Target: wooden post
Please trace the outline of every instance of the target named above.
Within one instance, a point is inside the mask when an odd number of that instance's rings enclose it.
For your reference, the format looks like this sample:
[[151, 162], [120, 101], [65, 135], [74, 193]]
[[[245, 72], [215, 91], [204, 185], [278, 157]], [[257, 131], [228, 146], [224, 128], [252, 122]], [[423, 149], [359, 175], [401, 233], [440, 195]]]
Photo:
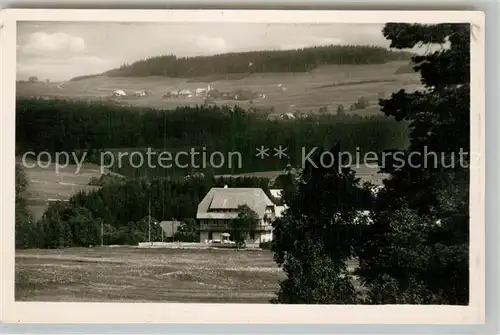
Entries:
[[104, 235], [103, 223], [102, 219], [100, 220], [101, 226], [101, 247], [103, 247], [103, 233]]
[[148, 210], [148, 242], [151, 243], [151, 203], [149, 199]]

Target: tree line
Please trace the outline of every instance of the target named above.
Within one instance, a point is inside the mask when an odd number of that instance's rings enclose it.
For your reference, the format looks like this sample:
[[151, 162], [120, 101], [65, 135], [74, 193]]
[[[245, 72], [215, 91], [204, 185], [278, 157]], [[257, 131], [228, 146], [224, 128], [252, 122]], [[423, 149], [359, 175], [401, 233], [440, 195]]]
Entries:
[[[369, 151], [379, 152], [387, 148], [403, 149], [406, 145], [407, 131], [406, 125], [387, 118], [382, 115], [366, 117], [355, 115], [322, 115], [285, 122], [267, 120], [262, 114], [244, 110], [238, 107], [215, 106], [179, 107], [174, 110], [156, 110], [121, 106], [104, 102], [29, 99], [19, 98], [16, 107], [16, 150], [18, 155], [28, 151], [39, 152], [74, 152], [78, 157], [86, 153], [85, 162], [100, 163], [101, 152], [109, 150], [122, 151], [139, 151], [145, 153], [147, 147], [154, 152], [167, 151], [174, 155], [181, 151], [195, 150], [200, 153], [205, 152], [208, 158], [216, 151], [222, 153], [228, 162], [230, 153], [236, 152], [240, 155], [231, 155], [232, 160], [219, 167], [209, 161], [204, 168], [211, 168], [218, 174], [253, 172], [258, 171], [280, 170], [289, 164], [300, 165], [303, 157], [303, 148], [308, 152], [318, 145], [329, 146], [340, 140], [347, 152], [361, 155]], [[177, 166], [165, 169], [157, 165], [149, 171], [146, 163], [141, 170], [131, 166], [127, 157], [121, 167], [113, 166], [114, 172], [137, 177], [143, 175], [181, 177], [187, 173], [192, 173], [192, 164], [188, 167]], [[270, 157], [263, 159], [256, 157], [256, 150], [263, 145], [270, 149]], [[274, 156], [273, 148], [287, 147], [287, 157], [280, 159]], [[194, 166], [201, 166], [198, 160]]]
[[26, 198], [26, 193], [28, 182], [25, 172], [20, 164], [16, 164], [15, 169], [15, 244], [16, 248], [29, 248], [37, 246], [37, 233], [38, 231], [37, 226], [27, 205]]
[[[262, 188], [272, 200], [269, 190], [269, 182], [268, 178], [246, 177], [219, 177], [198, 175], [182, 180], [174, 180], [167, 178], [118, 178], [107, 183], [98, 190], [90, 192], [81, 192], [70, 198], [69, 202], [59, 202], [51, 203], [41, 219], [37, 222], [30, 220], [24, 220], [24, 216], [16, 216], [16, 248], [52, 248], [85, 247], [102, 244], [107, 245], [135, 245], [148, 240], [151, 232], [151, 241], [160, 241], [162, 237], [161, 228], [158, 222], [176, 220], [182, 223], [181, 227], [174, 237], [176, 241], [200, 242], [195, 220], [198, 204], [212, 187], [255, 187]], [[16, 202], [16, 213], [28, 213], [22, 202]], [[18, 173], [22, 176], [22, 169], [17, 169]]]
[[[274, 72], [306, 72], [312, 70], [321, 65], [342, 64], [381, 64], [398, 60], [409, 60], [412, 54], [408, 52], [390, 50], [377, 46], [331, 45], [289, 50], [272, 50], [228, 53], [209, 56], [183, 57], [178, 57], [174, 55], [165, 55], [143, 59], [131, 64], [126, 64], [118, 68], [105, 72], [104, 75], [111, 76], [139, 77], [152, 76], [162, 76], [186, 78], [206, 76], [220, 74], [242, 74]], [[85, 79], [90, 76], [75, 77], [73, 80]]]

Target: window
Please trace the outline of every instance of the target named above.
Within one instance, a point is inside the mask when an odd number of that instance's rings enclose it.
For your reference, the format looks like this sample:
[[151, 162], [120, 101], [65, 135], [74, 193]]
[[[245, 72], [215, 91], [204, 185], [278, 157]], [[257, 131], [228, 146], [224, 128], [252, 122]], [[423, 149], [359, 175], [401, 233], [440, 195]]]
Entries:
[[213, 239], [213, 233], [214, 232], [210, 231], [208, 233], [208, 239], [211, 240]]
[[255, 232], [254, 231], [250, 231], [250, 238], [251, 240], [255, 240]]

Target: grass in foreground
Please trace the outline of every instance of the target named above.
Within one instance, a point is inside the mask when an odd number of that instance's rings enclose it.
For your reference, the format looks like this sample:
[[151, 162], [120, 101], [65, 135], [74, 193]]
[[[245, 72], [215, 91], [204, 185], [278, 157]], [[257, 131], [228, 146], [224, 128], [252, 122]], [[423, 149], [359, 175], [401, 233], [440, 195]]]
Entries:
[[16, 250], [16, 276], [15, 301], [113, 302], [165, 302], [268, 303], [274, 296], [280, 281], [284, 279], [284, 273], [274, 264], [272, 251], [203, 250], [171, 249], [138, 249], [131, 247], [122, 247], [106, 248], [78, 248], [55, 250]]

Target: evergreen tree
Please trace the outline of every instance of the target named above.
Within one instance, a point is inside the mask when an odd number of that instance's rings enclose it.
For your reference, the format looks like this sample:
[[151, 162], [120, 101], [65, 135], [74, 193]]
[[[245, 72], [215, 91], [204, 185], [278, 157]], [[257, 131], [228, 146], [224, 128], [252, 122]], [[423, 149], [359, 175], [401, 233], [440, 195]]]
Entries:
[[337, 115], [345, 115], [345, 109], [343, 104], [342, 104], [338, 105], [338, 106], [336, 111]]
[[[468, 209], [469, 181], [468, 156], [460, 163], [459, 151], [469, 152], [470, 82], [470, 24], [445, 24], [431, 25], [409, 24], [387, 24], [384, 29], [384, 35], [391, 40], [391, 48], [410, 48], [419, 43], [426, 44], [451, 42], [449, 47], [424, 56], [413, 57], [414, 69], [420, 73], [425, 90], [412, 93], [408, 93], [403, 90], [393, 94], [390, 99], [381, 101], [382, 110], [387, 115], [409, 123], [409, 145], [403, 166], [386, 166], [391, 176], [385, 183], [385, 189], [380, 192], [377, 198], [377, 210], [374, 216], [375, 222], [358, 251], [360, 266], [358, 272], [369, 289], [368, 303], [392, 303], [467, 304], [469, 281], [469, 213]], [[450, 162], [455, 155], [455, 165], [445, 167], [441, 160], [424, 154], [433, 151]], [[411, 161], [409, 153], [413, 153]]]
[[[331, 45], [329, 46], [320, 46], [291, 50], [269, 50], [223, 54], [208, 56], [186, 57], [177, 57], [173, 55], [164, 55], [140, 60], [133, 63], [124, 65], [119, 68], [108, 71], [104, 74], [108, 76], [124, 76], [141, 77], [153, 75], [175, 77], [202, 77], [197, 80], [203, 80], [209, 82], [228, 78], [240, 79], [252, 73], [281, 72], [293, 73], [310, 71], [322, 64], [382, 64], [397, 60], [408, 60], [412, 53], [389, 50], [383, 47], [376, 46]], [[73, 78], [72, 80], [78, 80], [92, 77], [92, 75]], [[251, 66], [249, 69], [249, 59], [251, 59]]]
[[15, 169], [15, 247], [19, 249], [24, 248], [32, 248], [37, 246], [39, 242], [40, 234], [26, 203], [25, 193], [28, 183], [22, 167], [18, 164], [16, 164]]
[[[355, 224], [359, 209], [369, 205], [370, 197], [366, 190], [359, 185], [359, 181], [350, 168], [343, 168], [341, 162], [329, 163], [323, 157], [324, 153], [320, 150], [295, 179], [295, 186], [285, 193], [286, 203], [289, 207], [282, 217], [274, 222], [275, 240], [273, 247], [275, 261], [283, 268], [288, 278], [281, 283], [275, 302], [286, 303], [347, 304], [354, 303], [356, 299], [356, 292], [352, 283], [352, 277], [347, 266], [347, 261], [353, 257], [353, 249], [358, 233]], [[329, 157], [340, 158], [338, 148], [326, 152]]]
[[72, 243], [78, 246], [85, 246], [96, 245], [100, 244], [100, 222], [94, 219], [91, 212], [87, 209], [82, 207], [78, 207], [74, 209], [74, 213], [68, 218], [68, 226], [71, 229], [73, 238]]

